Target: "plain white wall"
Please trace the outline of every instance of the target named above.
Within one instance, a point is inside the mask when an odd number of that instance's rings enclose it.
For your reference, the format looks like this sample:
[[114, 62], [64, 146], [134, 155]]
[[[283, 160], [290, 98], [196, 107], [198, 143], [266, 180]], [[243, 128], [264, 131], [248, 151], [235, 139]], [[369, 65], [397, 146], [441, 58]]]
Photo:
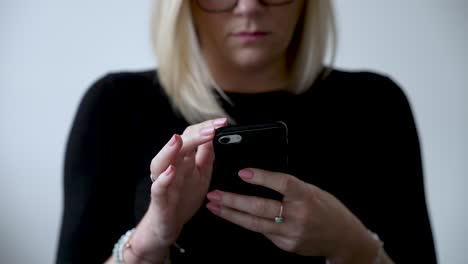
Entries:
[[[105, 72], [124, 69], [144, 69], [153, 65], [147, 29], [149, 1], [103, 0], [99, 1], [29, 0], [3, 0], [0, 4], [0, 208], [2, 215], [0, 222], [0, 263], [50, 263], [54, 260], [62, 207], [62, 166], [64, 147], [74, 113], [81, 97], [90, 83]], [[464, 0], [396, 0], [392, 1], [374, 0], [337, 0], [336, 4], [338, 24], [340, 33], [337, 65], [346, 68], [375, 70], [389, 74], [404, 88], [412, 104], [421, 136], [428, 200], [440, 263], [462, 264], [468, 259], [467, 196], [462, 190], [467, 187], [468, 165], [468, 107], [464, 103], [468, 98], [467, 86], [468, 78], [468, 20], [468, 3]]]

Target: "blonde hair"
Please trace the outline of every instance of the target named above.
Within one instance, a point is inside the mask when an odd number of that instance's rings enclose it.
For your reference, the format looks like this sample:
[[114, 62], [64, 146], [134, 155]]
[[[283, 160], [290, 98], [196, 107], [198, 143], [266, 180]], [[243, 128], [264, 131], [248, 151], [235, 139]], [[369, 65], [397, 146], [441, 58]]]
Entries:
[[[152, 43], [158, 66], [158, 78], [163, 88], [168, 95], [174, 108], [178, 112], [190, 123], [196, 123], [216, 117], [227, 116], [211, 89], [216, 89], [222, 96], [227, 97], [215, 82], [202, 55], [196, 34], [191, 12], [190, 1], [186, 0], [155, 0], [152, 13], [151, 26]], [[336, 47], [336, 32], [331, 0], [304, 0], [304, 7], [288, 52], [288, 59], [291, 64], [292, 88], [291, 92], [298, 94], [303, 92], [310, 88], [316, 79], [325, 71], [325, 60], [328, 54], [332, 65]]]

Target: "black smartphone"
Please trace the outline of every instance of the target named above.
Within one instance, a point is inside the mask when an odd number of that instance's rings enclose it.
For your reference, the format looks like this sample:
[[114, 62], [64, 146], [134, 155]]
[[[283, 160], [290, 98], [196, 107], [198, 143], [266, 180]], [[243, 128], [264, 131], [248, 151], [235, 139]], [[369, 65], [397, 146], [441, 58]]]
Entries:
[[288, 167], [288, 129], [286, 123], [279, 121], [278, 122], [250, 125], [221, 127], [216, 130], [213, 142], [215, 157], [210, 190], [218, 189], [222, 191], [232, 192], [246, 195], [255, 196], [278, 200], [282, 200], [282, 194], [268, 188], [244, 182], [238, 175], [239, 170], [246, 168], [258, 168], [271, 171], [287, 173]]

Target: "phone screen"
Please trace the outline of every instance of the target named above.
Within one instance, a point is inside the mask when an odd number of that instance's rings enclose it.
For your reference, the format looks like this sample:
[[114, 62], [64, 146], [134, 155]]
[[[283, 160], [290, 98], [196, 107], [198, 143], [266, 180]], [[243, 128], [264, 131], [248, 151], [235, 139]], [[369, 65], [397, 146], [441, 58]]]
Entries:
[[243, 181], [238, 175], [239, 170], [250, 167], [255, 168], [278, 172], [287, 172], [288, 166], [287, 143], [288, 145], [287, 127], [284, 122], [276, 122], [272, 123], [243, 126], [230, 126], [217, 129], [213, 142], [215, 157], [213, 172], [210, 190], [218, 189], [224, 191], [278, 200], [282, 200], [282, 195], [275, 191], [262, 186], [254, 185]]

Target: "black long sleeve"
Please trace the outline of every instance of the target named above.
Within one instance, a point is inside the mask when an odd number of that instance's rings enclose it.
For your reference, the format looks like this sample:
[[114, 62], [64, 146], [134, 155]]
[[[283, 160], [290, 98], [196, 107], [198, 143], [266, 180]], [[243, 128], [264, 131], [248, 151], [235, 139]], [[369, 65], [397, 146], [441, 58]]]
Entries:
[[396, 263], [436, 263], [436, 257], [430, 220], [428, 216], [419, 137], [412, 110], [407, 97], [394, 81], [389, 80], [380, 88], [388, 90], [381, 106], [384, 110], [381, 120], [385, 121], [380, 128], [387, 130], [386, 138], [382, 138], [382, 146], [386, 157], [380, 161], [380, 188], [382, 200], [378, 208], [379, 222], [393, 227], [389, 228], [382, 225], [376, 226], [377, 231], [387, 245], [386, 250]]
[[82, 99], [71, 130], [66, 150], [64, 173], [64, 208], [57, 259], [57, 263], [103, 263], [111, 254], [113, 245], [121, 234], [134, 225], [133, 216], [133, 192], [135, 181], [124, 175], [131, 176], [131, 172], [126, 172], [124, 165], [128, 156], [126, 149], [126, 141], [121, 139], [125, 134], [125, 127], [120, 126], [125, 116], [116, 97], [112, 78], [106, 76], [93, 84]]
[[[282, 120], [288, 125], [289, 143], [289, 173], [334, 195], [372, 231], [377, 233], [383, 241], [386, 252], [397, 263], [437, 263], [433, 235], [427, 208], [419, 138], [410, 103], [403, 91], [394, 81], [381, 75], [365, 72], [347, 72], [334, 70], [327, 78], [317, 81], [307, 92], [297, 95], [282, 91], [253, 94], [228, 93], [231, 103], [220, 100], [221, 106], [240, 124]], [[111, 254], [113, 245], [122, 234], [140, 221], [146, 211], [150, 198], [149, 163], [173, 133], [181, 133], [188, 124], [172, 107], [158, 81], [157, 72], [153, 71], [114, 73], [99, 79], [90, 87], [82, 100], [74, 120], [67, 144], [64, 171], [64, 210], [56, 263], [103, 263]], [[321, 257], [305, 257], [281, 251], [262, 235], [245, 230], [216, 217], [203, 206], [185, 226], [177, 242], [187, 251], [183, 254], [172, 248], [171, 257], [172, 263], [257, 263], [261, 262], [282, 263], [325, 263]]]

